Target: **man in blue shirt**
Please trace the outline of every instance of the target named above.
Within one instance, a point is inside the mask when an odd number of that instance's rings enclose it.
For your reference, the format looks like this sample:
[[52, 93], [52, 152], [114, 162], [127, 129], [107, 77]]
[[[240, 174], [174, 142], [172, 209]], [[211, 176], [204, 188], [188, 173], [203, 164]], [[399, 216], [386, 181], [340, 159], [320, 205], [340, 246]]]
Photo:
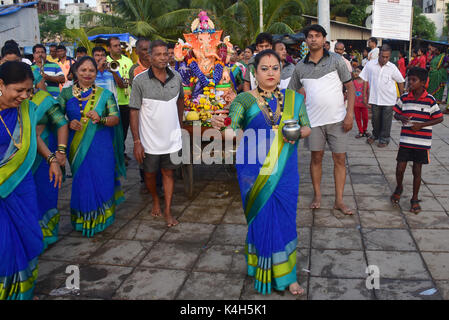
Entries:
[[123, 85], [123, 81], [118, 72], [112, 72], [107, 68], [106, 55], [106, 50], [102, 47], [95, 47], [92, 51], [92, 55], [95, 60], [97, 64], [98, 69], [97, 76], [95, 83], [97, 86], [101, 87], [110, 91], [114, 94], [115, 99], [117, 100], [117, 86]]

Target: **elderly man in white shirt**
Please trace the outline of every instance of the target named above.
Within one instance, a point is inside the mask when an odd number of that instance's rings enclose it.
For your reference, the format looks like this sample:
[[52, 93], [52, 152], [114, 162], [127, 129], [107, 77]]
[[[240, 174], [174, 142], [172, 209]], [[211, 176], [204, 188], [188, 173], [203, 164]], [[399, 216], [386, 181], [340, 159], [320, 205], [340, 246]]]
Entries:
[[[378, 139], [378, 148], [386, 147], [389, 143], [393, 112], [393, 107], [396, 103], [398, 98], [396, 87], [397, 82], [401, 96], [404, 90], [404, 79], [397, 67], [389, 61], [391, 57], [391, 48], [387, 45], [383, 45], [380, 51], [379, 58], [368, 62], [359, 75], [365, 81], [364, 90], [365, 103], [369, 103], [372, 107], [372, 123], [373, 129], [372, 136], [366, 140], [368, 144], [372, 144]], [[366, 82], [368, 82], [370, 87], [369, 101], [366, 101]]]

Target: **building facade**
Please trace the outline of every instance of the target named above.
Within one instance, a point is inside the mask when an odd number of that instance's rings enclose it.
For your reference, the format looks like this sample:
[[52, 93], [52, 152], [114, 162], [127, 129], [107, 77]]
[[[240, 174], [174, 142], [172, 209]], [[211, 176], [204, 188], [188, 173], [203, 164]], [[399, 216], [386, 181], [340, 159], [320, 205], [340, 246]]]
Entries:
[[97, 5], [96, 10], [97, 8], [97, 12], [107, 14], [111, 14], [112, 12], [112, 8], [111, 1], [107, 0], [98, 0], [96, 1]]
[[[39, 0], [37, 5], [36, 6], [38, 10], [38, 13], [43, 13], [53, 11], [59, 11], [59, 0]], [[0, 0], [0, 6], [7, 5], [11, 5], [25, 3], [34, 2], [37, 0]]]
[[449, 0], [423, 0], [423, 13], [441, 13], [445, 14], [446, 12], [447, 5], [449, 4]]

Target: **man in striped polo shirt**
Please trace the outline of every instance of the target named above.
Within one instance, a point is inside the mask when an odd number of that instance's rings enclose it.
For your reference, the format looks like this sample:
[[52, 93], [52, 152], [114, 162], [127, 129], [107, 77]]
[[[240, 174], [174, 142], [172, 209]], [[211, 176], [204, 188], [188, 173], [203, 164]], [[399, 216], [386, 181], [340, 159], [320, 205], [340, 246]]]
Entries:
[[65, 81], [64, 73], [58, 64], [46, 61], [46, 57], [47, 59], [46, 48], [42, 44], [38, 44], [33, 47], [33, 57], [34, 61], [31, 67], [33, 71], [38, 70], [41, 74], [47, 86], [47, 90], [54, 98], [58, 97], [60, 92], [59, 88], [59, 84], [64, 83]]
[[428, 73], [425, 69], [414, 67], [409, 70], [408, 77], [409, 92], [402, 95], [393, 109], [395, 112], [395, 119], [401, 121], [403, 125], [401, 130], [400, 143], [397, 159], [396, 175], [397, 185], [395, 190], [391, 197], [392, 204], [398, 204], [403, 190], [403, 180], [404, 174], [408, 161], [413, 161], [413, 195], [411, 199], [411, 207], [410, 212], [417, 214], [421, 211], [418, 198], [418, 194], [421, 183], [421, 172], [422, 164], [428, 164], [432, 138], [432, 126], [433, 126], [443, 121], [443, 115], [434, 97], [428, 94], [425, 89]]

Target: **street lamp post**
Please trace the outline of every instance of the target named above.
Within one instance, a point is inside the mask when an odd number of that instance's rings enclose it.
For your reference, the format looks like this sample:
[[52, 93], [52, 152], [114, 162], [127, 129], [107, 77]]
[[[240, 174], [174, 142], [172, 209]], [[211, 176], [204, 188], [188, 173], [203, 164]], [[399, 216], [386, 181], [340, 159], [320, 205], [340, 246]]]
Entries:
[[328, 0], [318, 0], [318, 23], [326, 30], [327, 34], [327, 40], [331, 41], [331, 37], [330, 16], [330, 1]]
[[260, 16], [260, 32], [263, 32], [264, 31], [263, 20], [263, 0], [259, 0]]

